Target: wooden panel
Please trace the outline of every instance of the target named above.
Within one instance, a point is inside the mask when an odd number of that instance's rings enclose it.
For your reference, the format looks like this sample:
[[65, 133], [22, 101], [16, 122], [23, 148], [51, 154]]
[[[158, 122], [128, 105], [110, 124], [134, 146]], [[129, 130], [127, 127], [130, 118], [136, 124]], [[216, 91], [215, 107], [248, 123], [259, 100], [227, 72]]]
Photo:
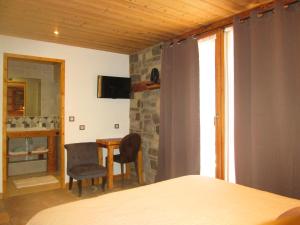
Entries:
[[[0, 0], [0, 33], [3, 34], [77, 46], [123, 53], [132, 53], [162, 41], [168, 40], [195, 29], [249, 9], [266, 2], [271, 2], [267, 0], [192, 0], [188, 1], [184, 0], [98, 0], [71, 0], [67, 1], [55, 0], [8, 0]], [[53, 30], [57, 30], [61, 33], [56, 36]]]
[[60, 159], [61, 163], [60, 168], [60, 175], [61, 179], [60, 180], [61, 188], [64, 188], [65, 182], [65, 147], [64, 149], [65, 139], [65, 114], [65, 61], [63, 60], [61, 60], [60, 65], [60, 149]]
[[225, 112], [225, 101], [224, 86], [225, 88], [224, 79], [224, 29], [219, 29], [216, 34], [216, 177], [220, 179], [225, 179], [225, 163], [224, 154], [225, 156], [224, 147], [224, 140], [225, 126], [224, 122]]
[[160, 83], [154, 83], [150, 81], [142, 81], [144, 82], [140, 82], [132, 85], [132, 91], [135, 92], [141, 92], [149, 90], [159, 89], [160, 87]]
[[30, 131], [26, 131], [26, 129], [25, 129], [21, 131], [7, 131], [7, 137], [10, 138], [15, 138], [32, 137], [42, 137], [55, 136], [59, 135], [59, 130], [54, 129], [52, 130], [46, 130]]
[[7, 119], [7, 88], [8, 68], [8, 58], [5, 54], [3, 57], [3, 94], [2, 117], [2, 169], [3, 193], [7, 192], [6, 191], [7, 173], [7, 144], [8, 146], [6, 130], [7, 124], [6, 125]]

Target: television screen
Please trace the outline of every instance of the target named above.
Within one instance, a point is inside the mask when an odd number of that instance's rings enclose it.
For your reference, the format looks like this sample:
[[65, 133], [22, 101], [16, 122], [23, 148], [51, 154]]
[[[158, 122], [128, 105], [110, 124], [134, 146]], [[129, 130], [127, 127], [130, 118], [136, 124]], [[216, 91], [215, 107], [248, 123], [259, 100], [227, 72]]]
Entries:
[[131, 83], [131, 79], [129, 78], [121, 77], [103, 76], [99, 75], [98, 77], [97, 88], [97, 97], [100, 98], [110, 98], [117, 99], [115, 98], [125, 99], [129, 99], [130, 97]]

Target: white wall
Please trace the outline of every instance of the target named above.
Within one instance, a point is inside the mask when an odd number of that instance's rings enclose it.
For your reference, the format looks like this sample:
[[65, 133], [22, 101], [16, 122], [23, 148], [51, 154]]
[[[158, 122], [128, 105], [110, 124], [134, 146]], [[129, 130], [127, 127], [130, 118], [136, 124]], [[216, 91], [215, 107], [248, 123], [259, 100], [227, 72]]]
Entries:
[[[3, 53], [11, 53], [52, 58], [65, 59], [65, 119], [65, 143], [89, 141], [94, 141], [98, 138], [115, 137], [122, 137], [129, 132], [129, 100], [99, 99], [96, 98], [97, 81], [97, 75], [112, 75], [129, 77], [129, 56], [126, 55], [63, 45], [0, 35], [0, 70], [1, 78], [0, 104], [2, 107], [3, 79]], [[80, 123], [86, 125], [86, 130], [80, 132], [79, 127]], [[0, 171], [0, 192], [2, 192], [2, 169]], [[68, 116], [75, 116], [75, 122], [68, 122]], [[118, 130], [114, 129], [114, 123], [119, 123], [120, 127]], [[2, 146], [2, 131], [0, 134], [0, 146]], [[0, 120], [2, 125], [2, 110], [0, 110]], [[2, 166], [2, 160], [0, 160], [0, 169]], [[2, 157], [2, 150], [1, 148], [0, 157]]]

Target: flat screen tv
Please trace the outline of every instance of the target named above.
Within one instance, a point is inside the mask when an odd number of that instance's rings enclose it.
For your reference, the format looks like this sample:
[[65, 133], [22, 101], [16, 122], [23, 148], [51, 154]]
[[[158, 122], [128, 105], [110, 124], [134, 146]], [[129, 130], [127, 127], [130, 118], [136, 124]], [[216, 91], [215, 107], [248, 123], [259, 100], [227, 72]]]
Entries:
[[97, 97], [100, 98], [125, 99], [129, 99], [130, 97], [131, 83], [131, 79], [129, 78], [122, 77], [104, 76], [100, 75], [98, 76], [97, 87]]

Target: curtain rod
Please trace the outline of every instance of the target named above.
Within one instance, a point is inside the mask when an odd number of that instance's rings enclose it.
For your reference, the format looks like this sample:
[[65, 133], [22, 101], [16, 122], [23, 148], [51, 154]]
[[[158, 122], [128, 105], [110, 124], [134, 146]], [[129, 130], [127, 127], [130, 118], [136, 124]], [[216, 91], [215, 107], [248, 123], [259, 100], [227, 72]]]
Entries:
[[[246, 13], [241, 13], [240, 16], [240, 21], [243, 22], [249, 19], [250, 19], [250, 13], [255, 10], [261, 10], [261, 11], [257, 13], [257, 17], [261, 17], [265, 14], [272, 12], [273, 14], [274, 10], [274, 6], [275, 2], [273, 2], [268, 4], [263, 7], [254, 8], [254, 9], [247, 11], [247, 15]], [[283, 1], [283, 8], [287, 9], [289, 6], [300, 2], [300, 0], [285, 0], [287, 1]]]
[[[168, 41], [170, 41], [171, 42], [169, 46], [173, 46], [175, 44], [179, 44], [184, 41], [188, 38], [191, 37], [196, 39], [200, 36], [204, 34], [220, 28], [224, 28], [230, 26], [233, 22], [233, 18], [236, 16], [240, 16], [240, 21], [243, 22], [249, 19], [250, 19], [250, 13], [255, 10], [260, 10], [262, 11], [258, 13], [258, 17], [262, 17], [264, 14], [275, 11], [274, 10], [274, 6], [275, 2], [273, 1], [256, 7], [252, 9], [246, 11], [227, 18], [211, 24], [200, 27], [197, 31], [193, 31], [182, 35], [177, 38]], [[300, 2], [300, 0], [283, 0], [283, 6], [284, 8], [288, 8], [289, 6]], [[160, 47], [163, 48], [162, 44]]]

